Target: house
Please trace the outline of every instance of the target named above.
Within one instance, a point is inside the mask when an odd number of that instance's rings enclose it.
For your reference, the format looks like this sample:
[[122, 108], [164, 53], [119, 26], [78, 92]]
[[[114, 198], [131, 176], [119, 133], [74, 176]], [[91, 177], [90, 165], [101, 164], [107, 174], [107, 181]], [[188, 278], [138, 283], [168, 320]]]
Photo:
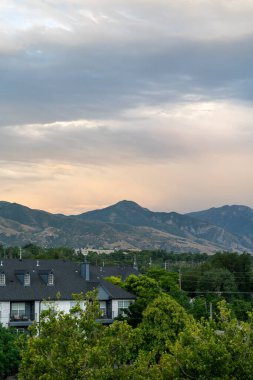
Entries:
[[[21, 329], [25, 329], [35, 321], [40, 322], [40, 314], [48, 305], [49, 300], [56, 304], [58, 309], [68, 312], [75, 303], [73, 298], [73, 294], [83, 293], [84, 295], [89, 291], [97, 289], [100, 308], [103, 313], [101, 320], [106, 324], [112, 323], [115, 318], [124, 312], [134, 300], [135, 296], [121, 288], [106, 281], [101, 276], [97, 276], [96, 273], [100, 273], [100, 269], [92, 267], [89, 263], [85, 262], [80, 264], [65, 260], [27, 260], [7, 259], [0, 261], [0, 322], [5, 326], [10, 326]], [[56, 298], [59, 293], [60, 299]]]

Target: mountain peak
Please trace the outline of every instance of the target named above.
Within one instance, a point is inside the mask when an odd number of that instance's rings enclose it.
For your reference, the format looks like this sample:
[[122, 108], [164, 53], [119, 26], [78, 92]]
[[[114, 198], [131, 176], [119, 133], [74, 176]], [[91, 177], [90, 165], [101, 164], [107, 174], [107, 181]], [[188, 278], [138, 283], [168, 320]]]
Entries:
[[129, 200], [122, 200], [111, 206], [108, 207], [113, 208], [120, 208], [118, 207], [122, 208], [135, 209], [142, 209], [144, 208], [140, 206], [140, 205], [133, 201]]

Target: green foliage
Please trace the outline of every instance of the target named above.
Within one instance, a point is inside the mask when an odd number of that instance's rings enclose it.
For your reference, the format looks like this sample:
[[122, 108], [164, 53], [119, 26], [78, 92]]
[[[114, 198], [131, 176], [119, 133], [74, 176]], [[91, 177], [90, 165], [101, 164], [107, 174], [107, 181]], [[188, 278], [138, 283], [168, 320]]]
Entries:
[[217, 314], [213, 320], [201, 319], [197, 321], [191, 316], [169, 295], [162, 292], [156, 295], [157, 283], [154, 279], [147, 280], [146, 276], [142, 276], [139, 282], [134, 278], [129, 279], [128, 283], [139, 295], [144, 296], [143, 290], [147, 284], [153, 285], [151, 290], [156, 296], [154, 300], [149, 302], [143, 313], [143, 319], [136, 329], [124, 322], [115, 321], [110, 327], [103, 326], [95, 321], [99, 316], [99, 306], [94, 293], [90, 294], [86, 303], [86, 310], [82, 306], [83, 302], [81, 296], [77, 297], [79, 303], [67, 314], [49, 309], [42, 314], [40, 327], [34, 325], [27, 343], [27, 347], [22, 350], [22, 362], [19, 375], [19, 380], [56, 380], [60, 379], [91, 380], [139, 380], [192, 379], [209, 380], [252, 379], [253, 363], [253, 315], [249, 313], [249, 322], [240, 322], [236, 319], [225, 301], [219, 302]]
[[229, 270], [221, 268], [217, 268], [204, 272], [200, 277], [198, 283], [198, 290], [206, 292], [233, 292], [237, 291], [237, 288], [235, 280], [235, 276]]
[[179, 288], [179, 274], [176, 272], [169, 272], [165, 270], [158, 267], [152, 267], [146, 272], [146, 276], [152, 278], [157, 281], [158, 285], [165, 291], [170, 291], [171, 289], [176, 290], [180, 289]]
[[226, 252], [222, 253], [218, 253], [212, 256], [210, 260], [211, 265], [215, 268], [222, 268], [226, 269], [232, 273], [234, 273], [236, 283], [239, 291], [245, 292], [249, 291], [251, 283], [250, 274], [251, 276], [251, 271], [252, 259], [250, 255], [245, 253], [239, 255], [238, 253], [230, 252]]
[[11, 375], [16, 373], [18, 368], [19, 362], [20, 361], [19, 350], [17, 342], [17, 334], [15, 334], [15, 331], [5, 328], [0, 324], [0, 379], [4, 379], [7, 375]]
[[151, 303], [147, 307], [143, 314], [143, 320], [139, 327], [143, 338], [143, 348], [145, 351], [152, 352], [157, 356], [161, 355], [167, 349], [174, 343], [179, 333], [185, 328], [187, 324], [191, 323], [193, 319], [187, 314], [183, 307], [178, 304], [172, 297], [166, 294], [161, 294]]
[[106, 277], [105, 280], [110, 282], [115, 285], [121, 286], [123, 285], [121, 276], [109, 276], [111, 277]]
[[31, 335], [28, 339], [27, 346], [22, 352], [22, 361], [19, 372], [19, 380], [40, 380], [44, 379], [49, 380], [89, 379], [90, 380], [117, 379], [128, 378], [123, 374], [127, 374], [130, 362], [134, 360], [137, 355], [139, 345], [141, 341], [139, 331], [134, 329], [125, 322], [116, 322], [108, 328], [97, 322], [98, 317], [100, 316], [99, 305], [94, 292], [87, 295], [88, 299], [85, 303], [85, 310], [82, 306], [83, 301], [79, 298], [77, 305], [71, 309], [70, 313], [66, 313], [50, 308], [42, 313], [40, 326], [34, 325], [31, 330]]
[[130, 275], [128, 277], [123, 285], [124, 288], [138, 297], [136, 301], [132, 304], [131, 304], [127, 313], [128, 316], [127, 321], [131, 326], [136, 327], [142, 320], [143, 312], [146, 308], [150, 302], [151, 302], [161, 293], [161, 289], [157, 281], [145, 275], [135, 276], [137, 275]]
[[85, 360], [85, 354], [89, 346], [93, 346], [96, 342], [102, 326], [95, 321], [100, 316], [99, 305], [94, 293], [90, 293], [86, 302], [86, 311], [81, 306], [81, 301], [78, 302], [76, 306], [71, 309], [70, 313], [66, 313], [56, 310], [51, 307], [49, 309], [42, 312], [41, 317], [40, 325], [35, 324], [31, 329], [31, 335], [28, 339], [27, 348], [22, 351], [22, 362], [20, 367], [19, 380], [50, 379], [60, 380], [75, 379], [79, 379]]
[[243, 322], [239, 324], [237, 320], [231, 318], [230, 311], [222, 301], [219, 307], [219, 315], [216, 321], [201, 321], [191, 324], [187, 324], [185, 329], [179, 335], [175, 344], [171, 349], [170, 353], [166, 353], [161, 359], [160, 366], [164, 378], [181, 379], [200, 379], [204, 380], [215, 379], [225, 380], [234, 379], [252, 379], [253, 361], [252, 334], [252, 324]]

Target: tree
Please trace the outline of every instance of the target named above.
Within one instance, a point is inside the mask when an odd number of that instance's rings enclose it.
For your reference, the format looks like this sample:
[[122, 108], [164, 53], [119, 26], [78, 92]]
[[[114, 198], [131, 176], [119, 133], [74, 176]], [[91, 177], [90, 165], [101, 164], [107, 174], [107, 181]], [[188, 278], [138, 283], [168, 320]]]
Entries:
[[233, 252], [226, 252], [222, 253], [218, 253], [213, 256], [210, 260], [211, 265], [216, 268], [223, 268], [228, 270], [232, 273], [234, 273], [235, 278], [237, 285], [239, 291], [245, 292], [249, 292], [251, 283], [250, 279], [251, 269], [251, 255], [244, 253], [240, 254]]
[[215, 379], [225, 380], [236, 379], [243, 379], [248, 380], [252, 379], [253, 361], [253, 350], [252, 345], [253, 341], [252, 330], [252, 323], [247, 323], [243, 322], [239, 323], [237, 319], [231, 317], [231, 314], [224, 301], [219, 304], [219, 314], [217, 320], [207, 321], [203, 320], [191, 324], [187, 324], [184, 330], [179, 334], [174, 346], [172, 346], [170, 352], [163, 355], [159, 364], [163, 378], [190, 379], [200, 379], [204, 380]]
[[142, 322], [139, 326], [143, 339], [143, 349], [148, 352], [153, 352], [157, 359], [175, 342], [179, 333], [189, 324], [193, 321], [193, 318], [187, 314], [183, 307], [176, 302], [172, 297], [166, 294], [162, 294], [153, 301], [153, 302], [149, 304], [143, 314], [143, 318]]
[[81, 306], [82, 302], [79, 298], [76, 306], [71, 309], [69, 313], [65, 313], [62, 311], [57, 311], [51, 307], [41, 313], [41, 319], [40, 324], [34, 324], [30, 331], [32, 335], [28, 338], [27, 347], [21, 352], [22, 360], [19, 372], [19, 380], [49, 379], [61, 380], [76, 379], [81, 379], [82, 370], [85, 363], [85, 356], [88, 348], [96, 344], [96, 341], [102, 327], [96, 320], [100, 316], [99, 305], [94, 292], [87, 294], [88, 299], [85, 303], [86, 308], [84, 311]]
[[17, 336], [14, 331], [11, 330], [4, 327], [0, 323], [0, 379], [4, 379], [7, 375], [11, 375], [16, 373], [17, 371], [20, 359], [18, 346], [16, 342], [17, 340]]
[[140, 344], [140, 334], [125, 322], [115, 322], [110, 327], [106, 327], [97, 322], [97, 318], [100, 316], [99, 305], [94, 292], [86, 294], [88, 298], [85, 302], [85, 309], [82, 308], [83, 301], [79, 300], [76, 306], [67, 313], [50, 308], [42, 313], [40, 325], [34, 325], [31, 330], [31, 335], [28, 339], [27, 346], [22, 352], [22, 360], [19, 373], [19, 380], [67, 380], [71, 379], [80, 380], [84, 379], [93, 380], [126, 379], [130, 371], [130, 367], [137, 355]]
[[146, 276], [147, 276], [156, 280], [159, 285], [164, 291], [177, 290], [179, 289], [179, 274], [176, 272], [169, 272], [163, 269], [155, 267], [153, 267], [147, 271]]
[[121, 286], [123, 285], [121, 276], [108, 276], [110, 277], [106, 277], [105, 280], [110, 282], [115, 285]]
[[237, 288], [234, 275], [229, 270], [220, 268], [210, 270], [203, 273], [199, 280], [198, 285], [198, 289], [199, 291], [210, 292], [233, 292], [237, 291]]
[[127, 315], [127, 321], [131, 326], [136, 327], [142, 320], [143, 312], [146, 308], [148, 304], [154, 300], [162, 291], [157, 281], [145, 275], [135, 276], [137, 275], [130, 275], [128, 277], [123, 285], [124, 288], [134, 294], [138, 297], [134, 303], [130, 305], [128, 311], [126, 311]]

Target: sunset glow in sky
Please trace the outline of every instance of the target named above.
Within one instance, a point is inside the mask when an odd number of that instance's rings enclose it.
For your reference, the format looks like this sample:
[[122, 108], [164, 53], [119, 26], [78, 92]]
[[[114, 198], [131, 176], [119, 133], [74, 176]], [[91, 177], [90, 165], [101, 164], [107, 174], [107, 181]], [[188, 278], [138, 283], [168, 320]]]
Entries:
[[0, 176], [1, 185], [0, 199], [54, 212], [73, 214], [104, 207], [124, 199], [132, 200], [152, 210], [187, 212], [227, 204], [242, 204], [253, 207], [253, 4], [250, 0], [71, 0], [1, 0], [0, 5]]

